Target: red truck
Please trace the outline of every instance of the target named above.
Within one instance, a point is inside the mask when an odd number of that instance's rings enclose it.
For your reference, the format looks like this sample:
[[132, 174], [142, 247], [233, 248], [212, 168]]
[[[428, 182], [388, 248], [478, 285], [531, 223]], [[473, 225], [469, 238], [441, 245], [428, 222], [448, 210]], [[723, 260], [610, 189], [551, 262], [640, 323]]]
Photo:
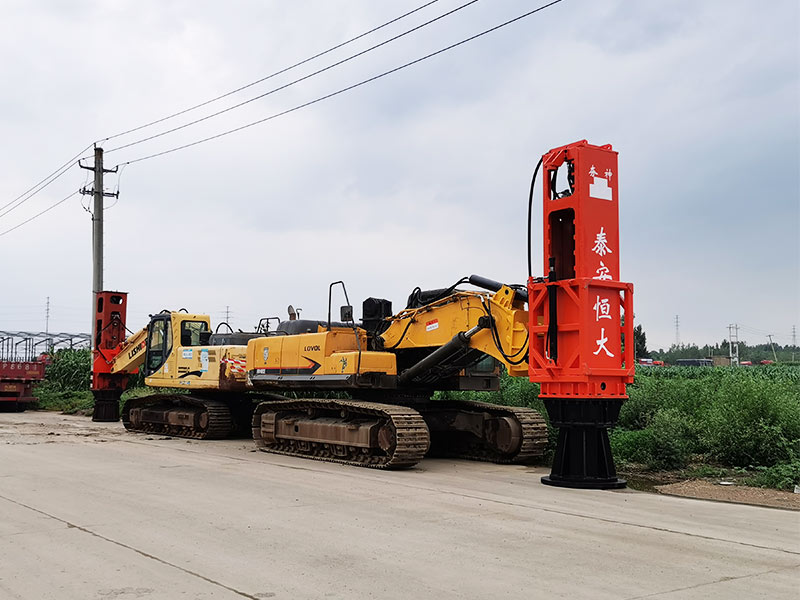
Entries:
[[32, 394], [33, 385], [43, 379], [45, 374], [45, 363], [38, 361], [23, 362], [17, 361], [0, 361], [0, 411], [6, 412], [13, 411], [22, 411], [36, 406], [38, 401]]

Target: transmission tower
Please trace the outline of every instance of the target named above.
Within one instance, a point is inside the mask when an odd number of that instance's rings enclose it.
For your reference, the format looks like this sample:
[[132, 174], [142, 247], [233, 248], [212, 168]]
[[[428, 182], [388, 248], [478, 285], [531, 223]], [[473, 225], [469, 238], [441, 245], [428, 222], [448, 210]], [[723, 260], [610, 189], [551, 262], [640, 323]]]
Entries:
[[680, 338], [679, 325], [679, 315], [675, 315], [675, 342], [676, 346], [679, 346], [681, 342]]
[[728, 328], [729, 332], [728, 336], [729, 342], [729, 357], [731, 366], [739, 366], [738, 328], [739, 329], [738, 324], [729, 324]]

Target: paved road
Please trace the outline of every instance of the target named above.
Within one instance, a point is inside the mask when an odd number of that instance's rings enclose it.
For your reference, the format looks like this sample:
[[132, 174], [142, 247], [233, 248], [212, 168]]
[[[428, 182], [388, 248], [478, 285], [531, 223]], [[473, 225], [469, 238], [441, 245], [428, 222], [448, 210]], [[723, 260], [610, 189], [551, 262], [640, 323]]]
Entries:
[[545, 487], [539, 481], [544, 469], [428, 459], [411, 471], [384, 472], [255, 453], [247, 440], [201, 442], [126, 434], [120, 424], [94, 424], [87, 418], [30, 412], [0, 415], [0, 599], [262, 599], [374, 598], [387, 599], [645, 598], [660, 599], [798, 598], [800, 579], [800, 513], [647, 494], [633, 491], [579, 491]]

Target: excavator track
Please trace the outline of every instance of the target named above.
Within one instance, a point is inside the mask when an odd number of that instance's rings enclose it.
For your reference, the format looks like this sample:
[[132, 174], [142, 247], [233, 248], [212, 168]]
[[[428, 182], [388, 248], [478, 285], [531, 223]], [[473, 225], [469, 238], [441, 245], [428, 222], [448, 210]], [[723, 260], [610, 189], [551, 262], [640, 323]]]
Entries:
[[430, 436], [424, 420], [416, 410], [407, 407], [360, 401], [312, 398], [296, 400], [283, 399], [263, 402], [256, 407], [252, 423], [253, 438], [260, 451], [380, 469], [398, 469], [412, 467], [424, 457], [430, 445]]
[[222, 439], [227, 437], [233, 432], [233, 423], [230, 410], [226, 403], [188, 395], [159, 394], [130, 400], [125, 403], [122, 413], [122, 422], [128, 431], [195, 439]]
[[431, 431], [431, 456], [435, 456], [492, 462], [500, 464], [523, 464], [542, 457], [548, 442], [548, 434], [546, 422], [539, 412], [529, 408], [511, 407], [471, 401], [433, 401], [419, 408]]

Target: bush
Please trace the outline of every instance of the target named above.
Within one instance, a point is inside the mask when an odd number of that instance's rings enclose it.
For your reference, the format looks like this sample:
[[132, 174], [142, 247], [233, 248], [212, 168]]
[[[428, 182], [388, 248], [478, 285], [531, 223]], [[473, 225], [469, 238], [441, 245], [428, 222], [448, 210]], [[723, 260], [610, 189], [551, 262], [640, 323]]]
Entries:
[[632, 430], [616, 429], [610, 433], [610, 442], [613, 455], [617, 461], [633, 463], [646, 464], [651, 461], [651, 456], [650, 449], [653, 445], [653, 432], [647, 429], [639, 430]]
[[619, 460], [644, 464], [648, 469], [659, 470], [683, 468], [688, 464], [691, 448], [689, 432], [690, 426], [685, 416], [676, 409], [663, 409], [655, 413], [648, 428], [639, 430], [619, 430], [612, 432], [610, 437], [613, 455]]
[[759, 487], [765, 487], [783, 490], [792, 490], [795, 485], [800, 485], [800, 460], [796, 459], [790, 462], [778, 464], [771, 467], [763, 467], [757, 470], [760, 472], [747, 481], [748, 485]]
[[780, 382], [737, 376], [720, 382], [717, 391], [717, 401], [699, 414], [700, 432], [699, 446], [701, 451], [706, 453], [723, 464], [733, 466], [771, 466], [800, 456], [800, 399], [796, 393], [796, 386], [784, 386]]

